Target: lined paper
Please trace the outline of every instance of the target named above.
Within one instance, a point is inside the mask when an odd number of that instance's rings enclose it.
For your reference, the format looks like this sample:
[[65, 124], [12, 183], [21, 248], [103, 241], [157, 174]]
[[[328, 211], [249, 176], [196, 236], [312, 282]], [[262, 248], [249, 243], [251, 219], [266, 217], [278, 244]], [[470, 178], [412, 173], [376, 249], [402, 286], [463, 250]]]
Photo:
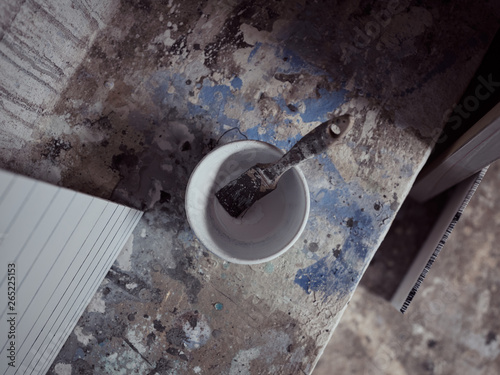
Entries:
[[[0, 170], [0, 256], [2, 260], [0, 274], [1, 311], [0, 334], [0, 374], [45, 374], [129, 237], [142, 215], [140, 211], [97, 198]], [[7, 297], [9, 288], [8, 264], [15, 264], [15, 311], [10, 311]], [[8, 339], [12, 332], [8, 319], [15, 319], [15, 340]], [[11, 341], [15, 342], [15, 368], [10, 357]]]

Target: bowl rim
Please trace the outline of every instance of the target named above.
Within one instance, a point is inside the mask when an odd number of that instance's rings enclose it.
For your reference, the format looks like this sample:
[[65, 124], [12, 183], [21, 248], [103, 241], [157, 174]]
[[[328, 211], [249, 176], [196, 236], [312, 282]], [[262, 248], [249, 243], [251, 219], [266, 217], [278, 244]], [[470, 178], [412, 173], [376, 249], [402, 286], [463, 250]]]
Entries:
[[306, 204], [304, 213], [301, 224], [294, 235], [280, 250], [273, 254], [265, 257], [251, 260], [238, 258], [211, 248], [207, 245], [204, 236], [200, 236], [193, 222], [192, 215], [188, 205], [191, 184], [196, 173], [209, 156], [213, 156], [214, 153], [218, 152], [222, 149], [229, 148], [233, 148], [242, 143], [250, 144], [257, 144], [277, 151], [282, 155], [286, 154], [283, 150], [272, 144], [258, 140], [237, 140], [216, 147], [203, 157], [192, 171], [187, 183], [185, 197], [185, 209], [188, 223], [196, 236], [206, 249], [223, 260], [231, 263], [247, 265], [262, 264], [270, 261], [278, 257], [283, 254], [291, 248], [299, 238], [303, 232], [308, 221], [310, 212], [310, 195], [307, 180], [301, 169], [296, 166], [292, 168], [297, 174], [302, 185]]

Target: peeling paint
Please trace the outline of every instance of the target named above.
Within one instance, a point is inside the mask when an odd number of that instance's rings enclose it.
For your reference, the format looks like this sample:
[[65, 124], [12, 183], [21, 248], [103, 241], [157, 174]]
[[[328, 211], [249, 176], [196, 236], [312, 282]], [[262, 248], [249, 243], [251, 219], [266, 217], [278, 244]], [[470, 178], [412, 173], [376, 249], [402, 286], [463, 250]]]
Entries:
[[121, 269], [125, 271], [130, 271], [132, 268], [132, 264], [131, 259], [134, 240], [134, 236], [132, 233], [131, 235], [125, 244], [116, 261], [117, 266]]
[[101, 291], [98, 291], [94, 296], [86, 309], [90, 312], [97, 312], [103, 314], [105, 313], [106, 309], [106, 303], [104, 299], [103, 300], [103, 295]]
[[253, 349], [240, 350], [236, 356], [232, 359], [229, 375], [250, 375], [252, 370], [250, 365], [252, 360], [258, 359], [261, 353], [259, 348], [251, 348]]
[[83, 333], [83, 328], [80, 326], [76, 326], [73, 332], [76, 336], [78, 341], [85, 346], [89, 345], [94, 338], [95, 337], [91, 334], [87, 334]]
[[199, 316], [194, 324], [191, 320], [184, 323], [183, 328], [185, 334], [185, 338], [184, 343], [188, 349], [198, 349], [202, 346], [205, 345], [210, 338], [212, 332], [205, 317], [203, 316]]
[[57, 375], [71, 375], [72, 373], [72, 368], [71, 364], [67, 364], [59, 363], [55, 366], [54, 370], [56, 374]]

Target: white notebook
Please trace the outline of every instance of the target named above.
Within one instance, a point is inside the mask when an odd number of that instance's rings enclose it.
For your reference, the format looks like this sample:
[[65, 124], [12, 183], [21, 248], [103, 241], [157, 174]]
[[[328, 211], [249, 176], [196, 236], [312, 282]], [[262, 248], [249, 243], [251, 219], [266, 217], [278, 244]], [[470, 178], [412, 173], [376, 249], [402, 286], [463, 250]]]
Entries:
[[45, 374], [132, 232], [143, 213], [125, 206], [0, 170], [0, 317], [0, 375], [12, 375]]
[[418, 177], [409, 195], [419, 201], [425, 201], [433, 197], [473, 175], [496, 160], [500, 158], [500, 103], [498, 103], [471, 128], [432, 162], [424, 167]]

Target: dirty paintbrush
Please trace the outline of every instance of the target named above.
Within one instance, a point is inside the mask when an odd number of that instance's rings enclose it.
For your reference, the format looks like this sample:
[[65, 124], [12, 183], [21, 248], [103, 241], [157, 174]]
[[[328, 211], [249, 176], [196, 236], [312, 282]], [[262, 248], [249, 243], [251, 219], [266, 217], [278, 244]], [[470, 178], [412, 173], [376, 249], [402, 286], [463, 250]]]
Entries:
[[278, 181], [283, 174], [294, 166], [324, 151], [342, 137], [349, 130], [352, 125], [352, 120], [350, 115], [343, 115], [322, 123], [307, 134], [300, 140], [280, 159], [276, 163], [257, 164], [246, 171], [240, 176], [226, 185], [218, 191], [215, 195], [222, 206], [231, 216], [238, 217], [249, 208], [257, 201], [276, 189]]

